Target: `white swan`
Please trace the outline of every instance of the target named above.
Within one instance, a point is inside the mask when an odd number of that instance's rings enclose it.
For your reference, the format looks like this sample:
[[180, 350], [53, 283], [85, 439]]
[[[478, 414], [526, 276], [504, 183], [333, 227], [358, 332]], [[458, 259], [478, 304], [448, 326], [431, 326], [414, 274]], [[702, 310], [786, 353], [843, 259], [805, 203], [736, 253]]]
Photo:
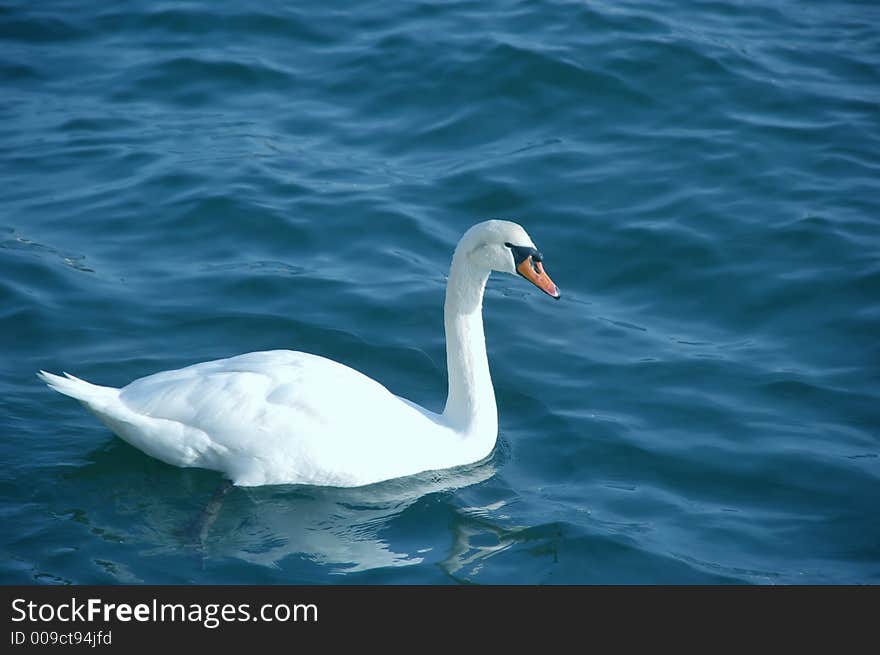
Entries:
[[39, 377], [55, 390], [78, 400], [121, 438], [147, 454], [172, 465], [218, 470], [238, 485], [292, 484], [355, 487], [430, 470], [444, 469], [480, 461], [492, 452], [497, 438], [497, 409], [487, 358], [482, 318], [482, 298], [491, 270], [521, 275], [558, 300], [559, 290], [543, 270], [542, 257], [523, 227], [509, 221], [491, 220], [472, 226], [459, 241], [452, 259], [444, 308], [449, 386], [444, 413], [436, 414], [391, 393], [382, 384], [340, 363], [311, 354], [282, 350], [249, 353], [143, 377], [120, 389], [94, 385], [67, 374], [63, 377], [40, 371]]

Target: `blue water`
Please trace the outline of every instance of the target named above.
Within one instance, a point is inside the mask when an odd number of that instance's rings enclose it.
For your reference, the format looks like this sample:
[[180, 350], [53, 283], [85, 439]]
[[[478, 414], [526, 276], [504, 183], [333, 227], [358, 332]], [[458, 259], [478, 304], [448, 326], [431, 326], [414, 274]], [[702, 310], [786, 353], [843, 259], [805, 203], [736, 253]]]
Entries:
[[[472, 1], [456, 2], [68, 2], [13, 0], [0, 11], [0, 582], [19, 583], [880, 583], [880, 8], [873, 2]], [[564, 297], [556, 303], [516, 277], [492, 277], [484, 306], [488, 347], [500, 412], [500, 443], [488, 464], [348, 491], [280, 486], [215, 493], [219, 474], [164, 465], [121, 442], [76, 403], [45, 388], [33, 373], [66, 370], [97, 383], [118, 386], [149, 373], [249, 351], [286, 347], [322, 354], [360, 369], [395, 391], [437, 411], [446, 399], [442, 303], [451, 251], [466, 227], [491, 216], [518, 220], [531, 233]]]

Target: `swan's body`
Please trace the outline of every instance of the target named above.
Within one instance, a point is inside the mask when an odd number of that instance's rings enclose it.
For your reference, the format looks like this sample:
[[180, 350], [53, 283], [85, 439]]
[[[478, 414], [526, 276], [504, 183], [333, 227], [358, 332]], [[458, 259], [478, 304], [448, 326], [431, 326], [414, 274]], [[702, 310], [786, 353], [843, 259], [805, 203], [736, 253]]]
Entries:
[[472, 227], [458, 243], [450, 271], [445, 306], [449, 392], [444, 412], [437, 415], [391, 393], [380, 383], [338, 362], [306, 353], [282, 350], [251, 353], [146, 376], [120, 389], [94, 385], [69, 375], [62, 377], [41, 371], [40, 377], [55, 390], [79, 400], [120, 437], [147, 454], [173, 465], [220, 470], [236, 484], [248, 486], [285, 483], [353, 487], [436, 469], [443, 469], [475, 462], [487, 457], [494, 447], [498, 430], [497, 409], [488, 365], [482, 321], [482, 296], [491, 269], [519, 273], [556, 298], [559, 292], [542, 270], [540, 256], [523, 228], [507, 221], [488, 221]]

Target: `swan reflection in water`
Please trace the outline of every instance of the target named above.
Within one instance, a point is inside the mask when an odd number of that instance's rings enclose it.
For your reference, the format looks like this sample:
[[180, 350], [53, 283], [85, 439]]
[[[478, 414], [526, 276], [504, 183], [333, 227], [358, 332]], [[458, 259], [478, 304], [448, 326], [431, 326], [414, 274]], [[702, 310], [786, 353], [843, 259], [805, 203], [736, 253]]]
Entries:
[[[437, 472], [431, 472], [357, 488], [342, 488], [291, 486], [271, 486], [252, 488], [223, 487], [180, 535], [190, 545], [198, 547], [205, 561], [229, 557], [277, 569], [290, 556], [305, 558], [338, 574], [358, 572], [379, 568], [420, 564], [432, 547], [430, 538], [418, 545], [408, 536], [405, 545], [392, 543], [381, 535], [397, 517], [418, 500], [430, 494], [447, 493], [486, 481], [496, 473], [497, 457], [491, 457], [481, 463]], [[446, 554], [434, 553], [434, 559], [442, 559]], [[444, 520], [442, 528], [447, 531], [448, 523]]]
[[[115, 440], [92, 452], [89, 465], [78, 467], [68, 476], [83, 504], [76, 509], [60, 507], [58, 512], [87, 527], [93, 535], [124, 546], [127, 553], [134, 546], [147, 575], [124, 560], [113, 561], [111, 574], [121, 583], [155, 582], [154, 562], [160, 563], [166, 579], [179, 581], [241, 583], [291, 583], [324, 580], [327, 573], [341, 575], [417, 565], [436, 567], [437, 580], [466, 580], [479, 574], [485, 560], [523, 541], [522, 528], [510, 526], [507, 505], [520, 497], [494, 475], [508, 459], [507, 443], [502, 439], [491, 457], [474, 465], [412, 476], [358, 488], [326, 488], [306, 486], [220, 487], [215, 493], [217, 475], [195, 469], [176, 469], [144, 458], [132, 448]], [[266, 569], [263, 573], [238, 569], [233, 575], [223, 562], [240, 561]], [[421, 501], [415, 512], [405, 515], [407, 510]]]

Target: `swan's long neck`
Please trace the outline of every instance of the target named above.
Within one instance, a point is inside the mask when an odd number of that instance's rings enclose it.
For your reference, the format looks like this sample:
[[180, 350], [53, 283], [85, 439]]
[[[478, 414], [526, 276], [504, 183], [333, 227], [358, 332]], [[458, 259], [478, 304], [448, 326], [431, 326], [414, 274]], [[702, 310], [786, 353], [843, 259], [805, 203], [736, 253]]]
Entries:
[[469, 436], [491, 439], [493, 444], [497, 434], [497, 409], [487, 356], [482, 316], [482, 302], [489, 271], [479, 269], [472, 264], [466, 254], [457, 250], [453, 258], [448, 281], [444, 311], [449, 386], [447, 402], [443, 415], [451, 427]]

